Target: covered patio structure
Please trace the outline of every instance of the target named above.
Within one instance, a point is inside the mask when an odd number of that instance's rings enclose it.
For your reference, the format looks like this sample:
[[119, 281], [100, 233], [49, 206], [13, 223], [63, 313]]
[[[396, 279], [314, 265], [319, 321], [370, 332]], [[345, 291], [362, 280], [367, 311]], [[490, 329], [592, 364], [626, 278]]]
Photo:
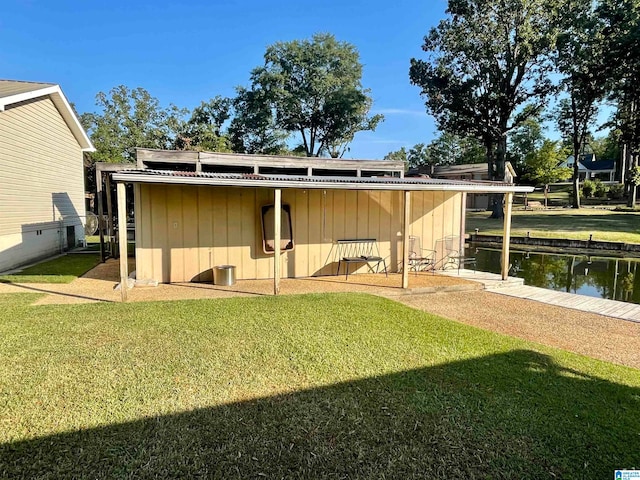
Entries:
[[[472, 192], [505, 194], [505, 238], [502, 255], [502, 277], [506, 279], [508, 270], [510, 223], [513, 194], [532, 189], [499, 182], [459, 181], [403, 177], [403, 162], [328, 159], [175, 151], [139, 150], [136, 168], [114, 172], [111, 176], [117, 184], [120, 245], [126, 245], [126, 184], [134, 184], [136, 245], [136, 277], [166, 283], [210, 281], [213, 267], [234, 264], [238, 279], [273, 279], [273, 294], [279, 293], [281, 279], [336, 275], [340, 252], [336, 247], [343, 240], [374, 240], [378, 255], [384, 259], [389, 271], [400, 273], [402, 288], [407, 288], [410, 265], [409, 236], [419, 237], [423, 248], [432, 250], [443, 260], [439, 245], [454, 240], [458, 251], [463, 252], [465, 194]], [[121, 285], [127, 285], [128, 269], [125, 255], [121, 255]], [[356, 270], [365, 272], [368, 266], [364, 261]], [[122, 297], [126, 300], [126, 288], [122, 288]]]

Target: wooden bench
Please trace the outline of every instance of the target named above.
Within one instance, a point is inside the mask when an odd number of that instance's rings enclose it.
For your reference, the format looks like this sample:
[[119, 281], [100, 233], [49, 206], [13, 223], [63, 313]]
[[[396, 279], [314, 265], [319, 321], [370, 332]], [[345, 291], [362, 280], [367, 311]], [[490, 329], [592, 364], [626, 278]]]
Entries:
[[375, 272], [378, 273], [381, 262], [384, 267], [384, 273], [388, 276], [386, 264], [385, 260], [380, 255], [376, 239], [344, 239], [336, 241], [337, 247], [338, 267], [336, 275], [339, 275], [342, 264], [345, 264], [346, 276], [345, 278], [348, 279], [349, 269], [349, 264], [367, 264], [369, 271], [373, 272], [374, 265], [375, 263]]

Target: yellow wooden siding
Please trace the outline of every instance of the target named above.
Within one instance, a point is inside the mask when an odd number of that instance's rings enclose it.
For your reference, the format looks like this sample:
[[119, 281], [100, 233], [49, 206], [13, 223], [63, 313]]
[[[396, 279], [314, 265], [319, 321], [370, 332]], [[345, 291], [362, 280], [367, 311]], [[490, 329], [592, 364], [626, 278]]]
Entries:
[[[141, 185], [136, 199], [139, 203], [137, 227], [137, 277], [165, 282], [212, 281], [212, 266], [230, 264], [235, 265], [237, 279], [258, 279], [273, 278], [273, 256], [264, 254], [262, 247], [261, 207], [273, 203], [273, 190], [243, 188]], [[282, 255], [282, 275], [289, 278], [334, 274], [337, 267], [336, 240], [352, 238], [375, 238], [390, 271], [397, 271], [402, 262], [402, 192], [285, 189], [282, 193], [282, 203], [290, 205], [295, 249]], [[413, 192], [410, 233], [421, 236], [424, 248], [434, 248], [435, 241], [449, 235], [459, 235], [461, 194], [437, 192]], [[364, 264], [359, 270], [367, 271]]]

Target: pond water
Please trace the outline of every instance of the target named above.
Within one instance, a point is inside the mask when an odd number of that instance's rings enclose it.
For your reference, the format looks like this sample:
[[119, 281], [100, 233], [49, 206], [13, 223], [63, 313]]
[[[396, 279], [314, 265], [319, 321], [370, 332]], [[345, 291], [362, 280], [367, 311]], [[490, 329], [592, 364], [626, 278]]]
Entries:
[[[511, 251], [510, 256], [511, 269], [509, 275], [524, 279], [526, 285], [536, 286], [553, 290], [574, 293], [587, 296], [610, 299], [640, 304], [640, 259], [630, 258], [617, 258], [596, 256], [523, 252]], [[496, 273], [500, 273], [500, 251], [472, 245], [467, 251], [467, 256], [476, 258], [478, 270]]]

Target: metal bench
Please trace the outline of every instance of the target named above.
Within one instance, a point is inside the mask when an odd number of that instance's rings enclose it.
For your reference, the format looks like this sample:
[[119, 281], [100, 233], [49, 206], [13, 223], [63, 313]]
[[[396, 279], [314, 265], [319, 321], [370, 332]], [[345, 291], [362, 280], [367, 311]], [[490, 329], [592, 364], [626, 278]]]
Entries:
[[526, 210], [545, 209], [545, 206], [539, 201], [528, 201], [525, 207], [525, 211]]
[[379, 273], [379, 265], [382, 263], [384, 267], [384, 274], [388, 276], [386, 263], [384, 258], [380, 256], [376, 239], [344, 239], [336, 241], [337, 247], [338, 267], [336, 275], [339, 275], [342, 264], [345, 264], [346, 279], [348, 279], [350, 264], [366, 264], [372, 273], [375, 265], [375, 272]]

